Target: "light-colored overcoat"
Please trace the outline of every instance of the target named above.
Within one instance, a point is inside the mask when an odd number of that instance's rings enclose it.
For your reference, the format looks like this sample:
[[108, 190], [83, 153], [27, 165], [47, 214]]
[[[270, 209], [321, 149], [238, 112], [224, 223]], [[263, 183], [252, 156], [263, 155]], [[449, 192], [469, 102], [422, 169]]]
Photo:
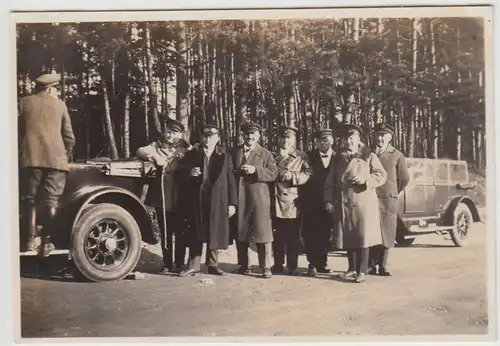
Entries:
[[[242, 242], [259, 243], [268, 243], [273, 241], [271, 211], [270, 188], [269, 184], [275, 181], [278, 173], [278, 169], [272, 153], [258, 144], [249, 152], [248, 158], [244, 161], [244, 154], [241, 146], [230, 151], [235, 165], [235, 176], [237, 180], [238, 202], [237, 213], [236, 217], [231, 218], [234, 237]], [[256, 169], [255, 173], [248, 175], [240, 172], [240, 167], [245, 164], [248, 165], [253, 165]]]
[[[334, 204], [333, 220], [335, 224], [334, 231], [334, 241], [337, 249], [351, 249], [371, 247], [382, 243], [379, 207], [376, 188], [385, 183], [387, 174], [378, 157], [362, 144], [357, 152], [351, 158], [344, 151], [336, 155], [335, 162], [326, 180], [324, 200]], [[367, 183], [360, 185], [351, 183], [354, 177], [363, 177]]]

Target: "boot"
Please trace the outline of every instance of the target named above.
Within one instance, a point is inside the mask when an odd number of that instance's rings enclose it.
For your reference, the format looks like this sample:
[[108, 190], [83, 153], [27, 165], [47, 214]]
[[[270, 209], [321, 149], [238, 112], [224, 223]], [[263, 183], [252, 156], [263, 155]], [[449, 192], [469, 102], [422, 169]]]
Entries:
[[32, 251], [36, 250], [36, 244], [35, 240], [37, 229], [37, 218], [36, 216], [37, 212], [36, 205], [34, 204], [29, 204], [27, 210], [28, 230], [26, 246], [26, 251]]
[[53, 244], [51, 243], [51, 239], [54, 227], [54, 220], [56, 213], [57, 207], [46, 207], [44, 211], [44, 216], [42, 232], [42, 238], [43, 236], [41, 251], [41, 255], [44, 257], [48, 257], [51, 251], [55, 249]]

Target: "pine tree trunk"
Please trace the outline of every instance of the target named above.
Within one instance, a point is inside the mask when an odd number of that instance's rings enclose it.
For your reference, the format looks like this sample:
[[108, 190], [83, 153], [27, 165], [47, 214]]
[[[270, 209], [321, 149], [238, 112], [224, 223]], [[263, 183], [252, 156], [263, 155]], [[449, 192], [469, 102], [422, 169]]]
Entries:
[[176, 119], [181, 122], [186, 126], [186, 138], [189, 138], [190, 133], [187, 127], [188, 123], [188, 102], [187, 97], [189, 88], [187, 78], [186, 56], [187, 52], [186, 35], [186, 30], [185, 23], [181, 21], [182, 22], [178, 22], [178, 27], [179, 31], [178, 38], [176, 42], [177, 59], [176, 70]]
[[161, 132], [161, 124], [159, 120], [157, 108], [157, 95], [156, 84], [154, 80], [153, 73], [153, 58], [151, 50], [151, 39], [150, 26], [149, 22], [145, 22], [145, 32], [146, 40], [145, 38], [146, 48], [146, 62], [148, 79], [148, 83], [150, 95], [149, 102], [150, 100], [150, 105], [149, 109], [151, 113], [154, 122], [155, 130], [159, 135]]
[[[105, 110], [105, 130], [107, 135], [108, 143], [108, 152], [112, 159], [118, 159], [118, 152], [114, 135], [113, 126], [111, 116], [110, 105], [108, 91], [105, 80], [101, 78], [101, 87], [103, 94]], [[102, 78], [102, 71], [101, 76]]]

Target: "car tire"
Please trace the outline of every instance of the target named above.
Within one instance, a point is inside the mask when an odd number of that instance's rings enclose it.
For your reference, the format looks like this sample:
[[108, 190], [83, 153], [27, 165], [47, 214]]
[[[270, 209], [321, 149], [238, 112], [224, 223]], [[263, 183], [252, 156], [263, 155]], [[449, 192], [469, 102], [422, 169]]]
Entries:
[[75, 267], [80, 274], [74, 278], [79, 279], [83, 276], [88, 280], [96, 282], [113, 281], [121, 280], [131, 273], [138, 263], [141, 253], [142, 242], [140, 230], [138, 224], [129, 212], [120, 206], [107, 203], [100, 203], [89, 207], [79, 219], [73, 232], [72, 245], [72, 256]]
[[472, 224], [473, 220], [472, 214], [468, 206], [464, 203], [459, 203], [453, 212], [453, 230], [450, 231], [450, 235], [453, 242], [456, 246], [461, 247], [465, 246], [467, 241], [469, 231]]

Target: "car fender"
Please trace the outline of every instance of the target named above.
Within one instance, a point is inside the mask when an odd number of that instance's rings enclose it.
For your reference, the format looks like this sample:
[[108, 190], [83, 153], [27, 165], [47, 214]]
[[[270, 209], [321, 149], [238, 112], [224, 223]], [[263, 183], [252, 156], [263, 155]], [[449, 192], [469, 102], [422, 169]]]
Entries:
[[453, 221], [453, 214], [457, 206], [461, 203], [465, 203], [469, 208], [472, 214], [473, 220], [475, 222], [480, 222], [481, 218], [477, 207], [477, 203], [469, 196], [455, 196], [448, 202], [444, 209], [445, 211], [443, 215], [442, 222], [446, 225], [450, 225]]
[[[119, 187], [107, 186], [96, 186], [84, 188], [76, 192], [73, 198], [75, 205], [73, 210], [74, 214], [72, 218], [72, 225], [71, 230], [74, 230], [85, 209], [96, 202], [101, 203], [112, 203], [120, 206], [129, 211], [136, 220], [139, 226], [141, 232], [142, 240], [151, 244], [156, 244], [159, 240], [158, 232], [151, 219], [148, 210], [137, 196], [125, 189]], [[71, 236], [71, 244], [74, 242]]]

